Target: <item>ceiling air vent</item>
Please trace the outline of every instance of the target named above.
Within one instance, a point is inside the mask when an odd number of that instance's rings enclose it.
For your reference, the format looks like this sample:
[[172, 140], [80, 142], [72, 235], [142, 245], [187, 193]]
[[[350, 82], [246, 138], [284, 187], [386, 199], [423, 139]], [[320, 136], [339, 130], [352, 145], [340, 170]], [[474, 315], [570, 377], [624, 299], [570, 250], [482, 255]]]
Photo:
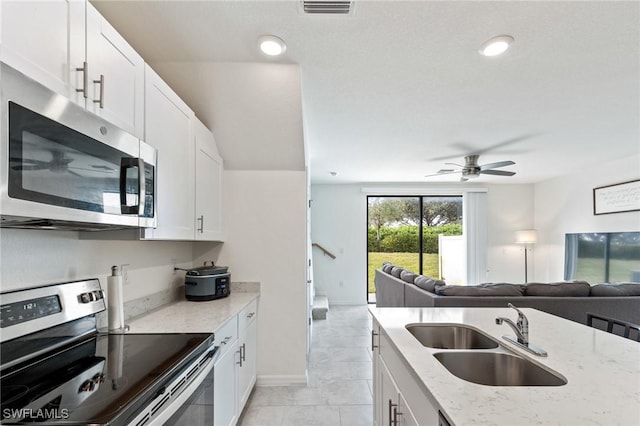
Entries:
[[352, 12], [354, 3], [353, 1], [337, 0], [332, 1], [318, 0], [302, 0], [302, 6], [304, 14], [324, 14], [347, 15]]

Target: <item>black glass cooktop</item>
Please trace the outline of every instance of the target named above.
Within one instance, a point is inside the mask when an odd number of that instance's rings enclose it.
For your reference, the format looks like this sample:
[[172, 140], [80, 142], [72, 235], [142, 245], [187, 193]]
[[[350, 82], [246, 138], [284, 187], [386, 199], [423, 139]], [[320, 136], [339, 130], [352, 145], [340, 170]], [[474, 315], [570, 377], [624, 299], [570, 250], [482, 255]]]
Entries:
[[195, 334], [120, 334], [114, 335], [98, 334], [70, 347], [60, 350], [52, 356], [42, 357], [39, 362], [17, 368], [2, 377], [0, 383], [2, 424], [102, 424], [119, 425], [131, 420], [136, 411], [157, 395], [166, 379], [170, 378], [212, 344], [212, 334]]

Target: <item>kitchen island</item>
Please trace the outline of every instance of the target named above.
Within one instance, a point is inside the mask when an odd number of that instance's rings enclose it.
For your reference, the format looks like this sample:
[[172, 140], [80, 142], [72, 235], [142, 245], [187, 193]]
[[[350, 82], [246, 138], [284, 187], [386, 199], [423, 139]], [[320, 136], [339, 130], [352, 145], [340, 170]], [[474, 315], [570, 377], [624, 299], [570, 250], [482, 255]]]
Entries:
[[[514, 335], [513, 330], [505, 324], [497, 326], [495, 319], [500, 316], [516, 320], [516, 311], [508, 308], [380, 308], [370, 307], [373, 318], [372, 345], [374, 349], [374, 415], [378, 426], [390, 424], [513, 425], [553, 424], [564, 425], [640, 425], [640, 343], [611, 334], [532, 309], [522, 309], [529, 321], [529, 341], [549, 352], [547, 357], [532, 355], [503, 339], [503, 335]], [[495, 340], [505, 349], [522, 357], [566, 380], [566, 384], [559, 386], [492, 386], [473, 383], [459, 378], [447, 370], [433, 355], [437, 353], [452, 351], [423, 346], [407, 329], [405, 325], [414, 323], [463, 324], [481, 331]], [[388, 382], [397, 393], [387, 397]], [[391, 416], [394, 410], [400, 414], [396, 417]]]

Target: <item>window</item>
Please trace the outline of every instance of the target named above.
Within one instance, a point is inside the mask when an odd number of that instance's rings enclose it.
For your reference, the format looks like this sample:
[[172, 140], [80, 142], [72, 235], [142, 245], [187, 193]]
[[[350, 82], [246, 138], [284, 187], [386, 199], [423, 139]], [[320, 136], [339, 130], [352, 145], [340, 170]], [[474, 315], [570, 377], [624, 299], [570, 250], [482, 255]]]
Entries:
[[640, 282], [640, 232], [626, 232], [622, 233], [588, 233], [566, 234], [565, 241], [565, 280], [577, 279], [586, 281], [593, 284], [619, 281], [628, 282]]
[[368, 283], [367, 287], [368, 301], [372, 301], [375, 290], [374, 284], [375, 270], [381, 267], [383, 262], [389, 262], [420, 274], [447, 280], [452, 284], [464, 279], [464, 241], [461, 237], [463, 233], [463, 199], [461, 195], [443, 196], [367, 196], [368, 230], [367, 236], [368, 254]]

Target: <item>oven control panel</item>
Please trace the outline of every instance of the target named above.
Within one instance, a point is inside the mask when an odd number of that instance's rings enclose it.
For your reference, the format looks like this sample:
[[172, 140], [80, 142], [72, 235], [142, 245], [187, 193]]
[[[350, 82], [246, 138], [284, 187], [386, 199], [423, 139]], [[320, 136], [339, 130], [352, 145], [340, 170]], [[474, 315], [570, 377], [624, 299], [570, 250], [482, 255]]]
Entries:
[[56, 295], [52, 295], [33, 299], [6, 304], [3, 304], [0, 308], [0, 328], [4, 328], [10, 326], [50, 315], [61, 312], [60, 298]]

